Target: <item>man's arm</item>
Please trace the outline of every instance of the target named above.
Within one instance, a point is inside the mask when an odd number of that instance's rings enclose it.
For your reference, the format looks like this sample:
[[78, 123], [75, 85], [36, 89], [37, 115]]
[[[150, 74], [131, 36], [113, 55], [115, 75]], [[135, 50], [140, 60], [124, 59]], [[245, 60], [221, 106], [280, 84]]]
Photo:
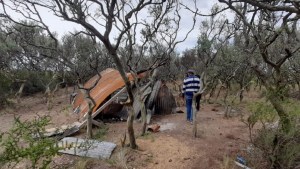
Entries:
[[202, 94], [204, 92], [205, 88], [203, 88], [202, 78], [201, 77], [197, 77], [199, 78], [199, 81], [198, 85], [199, 89], [198, 92], [194, 94], [195, 97]]

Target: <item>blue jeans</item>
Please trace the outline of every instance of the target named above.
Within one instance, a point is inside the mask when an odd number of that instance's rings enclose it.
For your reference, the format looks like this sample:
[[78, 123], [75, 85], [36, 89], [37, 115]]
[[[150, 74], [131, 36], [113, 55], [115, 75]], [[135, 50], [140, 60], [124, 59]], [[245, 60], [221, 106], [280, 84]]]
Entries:
[[192, 122], [193, 120], [193, 110], [192, 106], [193, 100], [193, 95], [185, 95], [186, 102], [187, 114], [187, 120]]

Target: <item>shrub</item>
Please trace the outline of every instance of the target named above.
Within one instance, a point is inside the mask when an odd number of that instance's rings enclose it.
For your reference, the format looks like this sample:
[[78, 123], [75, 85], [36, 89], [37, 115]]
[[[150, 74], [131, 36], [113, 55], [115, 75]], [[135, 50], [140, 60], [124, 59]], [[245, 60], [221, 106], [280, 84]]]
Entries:
[[297, 165], [297, 160], [299, 163], [300, 157], [300, 129], [298, 128], [294, 128], [291, 132], [287, 133], [282, 132], [281, 130], [275, 129], [264, 129], [260, 130], [256, 137], [254, 141], [254, 145], [261, 150], [262, 150], [264, 156], [268, 158], [269, 164], [272, 168], [284, 169], [288, 169], [293, 168]]
[[0, 153], [0, 165], [7, 164], [10, 166], [15, 165], [24, 160], [29, 160], [31, 163], [31, 168], [46, 168], [51, 161], [53, 156], [55, 156], [58, 152], [59, 148], [57, 145], [57, 141], [53, 138], [43, 137], [43, 133], [45, 130], [45, 126], [49, 124], [50, 120], [49, 116], [44, 116], [35, 119], [31, 121], [21, 121], [19, 117], [16, 117], [13, 127], [9, 131], [5, 133], [1, 133], [0, 145], [2, 150]]
[[[279, 125], [274, 125], [275, 121], [278, 121], [278, 118], [273, 107], [267, 102], [254, 103], [250, 105], [250, 109], [252, 113], [248, 118], [246, 123], [248, 124], [251, 133], [251, 129], [259, 121], [263, 126], [258, 132], [253, 140], [253, 145], [257, 148], [263, 153], [263, 157], [266, 157], [269, 162], [270, 168], [287, 169], [293, 168], [299, 165], [300, 157], [300, 127], [299, 123], [300, 115], [300, 105], [296, 102], [292, 100], [287, 100], [283, 102], [285, 110], [288, 112], [293, 123], [291, 130], [288, 133], [281, 129]], [[273, 125], [265, 125], [267, 124], [273, 124]]]
[[2, 106], [7, 104], [8, 103], [7, 99], [9, 95], [11, 83], [12, 83], [10, 79], [7, 78], [7, 77], [0, 73], [0, 85], [1, 83], [0, 87], [0, 109], [4, 107], [1, 107]]

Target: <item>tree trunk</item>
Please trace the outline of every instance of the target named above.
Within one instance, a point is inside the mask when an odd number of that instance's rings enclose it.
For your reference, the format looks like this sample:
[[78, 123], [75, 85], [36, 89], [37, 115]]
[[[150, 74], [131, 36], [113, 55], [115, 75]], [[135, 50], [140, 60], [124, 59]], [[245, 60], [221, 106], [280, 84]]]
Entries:
[[142, 128], [141, 135], [143, 136], [146, 132], [147, 123], [146, 122], [146, 107], [144, 102], [142, 98], [143, 94], [143, 91], [141, 91], [139, 86], [140, 85], [136, 84], [137, 90], [137, 97], [138, 97], [136, 101], [138, 101], [139, 104], [141, 104], [141, 112], [142, 124]]
[[279, 96], [277, 96], [273, 95], [273, 96], [269, 98], [269, 99], [271, 103], [275, 109], [277, 113], [280, 118], [280, 123], [282, 127], [283, 131], [285, 131], [287, 133], [290, 131], [291, 127], [291, 119], [290, 119], [288, 114], [284, 109], [281, 103]]
[[300, 82], [298, 80], [297, 82], [298, 90], [300, 96]]
[[128, 134], [129, 134], [130, 147], [133, 149], [136, 149], [137, 147], [134, 134], [133, 124], [134, 116], [132, 104], [133, 104], [134, 100], [132, 89], [132, 86], [127, 76], [126, 75], [125, 70], [118, 56], [116, 51], [113, 47], [108, 44], [106, 44], [106, 48], [107, 48], [110, 54], [110, 55], [113, 59], [120, 74], [125, 84], [126, 89], [129, 97], [130, 102], [129, 105], [129, 113], [127, 121]]
[[140, 103], [141, 110], [142, 126], [141, 135], [143, 136], [146, 132], [146, 125], [147, 127], [146, 118], [146, 108], [145, 104], [143, 100], [143, 92], [145, 91], [142, 91], [139, 84], [138, 85], [138, 80], [137, 73], [135, 72], [130, 72], [133, 74], [136, 88], [136, 94], [137, 98], [136, 98], [139, 105]]
[[[93, 137], [92, 130], [92, 116], [93, 110], [95, 106], [96, 105], [94, 100], [90, 95], [90, 90], [92, 89], [87, 89], [83, 88], [83, 85], [79, 84], [80, 90], [83, 93], [85, 101], [87, 102], [88, 106], [88, 110], [86, 119], [87, 121], [87, 138], [91, 138]], [[95, 87], [94, 85], [93, 89]], [[96, 83], [95, 84], [96, 86]]]
[[17, 103], [21, 103], [21, 98], [23, 91], [23, 90], [25, 86], [25, 82], [22, 82], [21, 87], [20, 86], [19, 90], [15, 95], [17, 98]]
[[226, 105], [227, 102], [227, 98], [229, 93], [229, 89], [227, 85], [225, 89], [225, 94], [223, 100]]
[[90, 97], [89, 91], [85, 91], [86, 96], [87, 94], [86, 100], [88, 103], [88, 109], [89, 107], [88, 111], [86, 119], [87, 117], [87, 138], [90, 139], [93, 137], [92, 128], [92, 116], [93, 110], [95, 106], [94, 102], [92, 100], [91, 95]]
[[52, 96], [49, 84], [46, 88], [45, 94], [47, 107], [49, 111], [52, 107]]
[[134, 116], [134, 112], [132, 106], [130, 106], [129, 109], [128, 114], [129, 112], [128, 116], [127, 123], [128, 136], [129, 135], [130, 146], [132, 149], [136, 149], [137, 147], [135, 138], [133, 126]]
[[218, 92], [215, 100], [217, 100], [218, 99], [222, 89], [226, 87], [222, 84], [221, 85]]
[[240, 90], [239, 97], [240, 103], [241, 103], [244, 97], [243, 95], [244, 91], [244, 87], [242, 83], [240, 83]]
[[92, 130], [92, 110], [90, 107], [89, 110], [87, 114], [87, 138], [90, 139], [93, 137]]
[[141, 134], [142, 136], [145, 135], [146, 131], [147, 124], [146, 117], [146, 112], [147, 114], [144, 102], [141, 100], [142, 102], [141, 103], [142, 105], [141, 110], [142, 124], [142, 133]]
[[65, 87], [65, 93], [67, 96], [68, 92], [68, 84], [66, 84]]

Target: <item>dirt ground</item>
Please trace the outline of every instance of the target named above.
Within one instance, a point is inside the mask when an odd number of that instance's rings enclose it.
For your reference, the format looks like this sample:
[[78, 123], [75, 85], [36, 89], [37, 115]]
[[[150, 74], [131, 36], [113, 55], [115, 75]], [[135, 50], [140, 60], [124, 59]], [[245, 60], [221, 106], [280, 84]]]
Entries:
[[[129, 148], [121, 148], [121, 144], [120, 140], [126, 131], [126, 122], [106, 123], [108, 131], [103, 140], [113, 142], [118, 145], [109, 160], [99, 160], [82, 158], [69, 155], [60, 155], [54, 158], [50, 168], [119, 168], [172, 169], [212, 169], [227, 168], [228, 166], [226, 159], [234, 159], [239, 155], [245, 154], [245, 150], [249, 144], [249, 139], [247, 127], [241, 121], [239, 116], [233, 117], [228, 119], [224, 118], [224, 108], [217, 104], [210, 104], [204, 103], [198, 115], [198, 138], [192, 138], [192, 125], [185, 120], [186, 113], [181, 113], [162, 116], [156, 116], [152, 118], [152, 123], [161, 125], [161, 131], [154, 133], [149, 133], [141, 138], [140, 133], [141, 125], [137, 122], [134, 124], [135, 128], [135, 134], [137, 137], [138, 150], [132, 150]], [[52, 118], [52, 124], [47, 127], [58, 126], [71, 123], [78, 120], [77, 115], [73, 113], [69, 101], [69, 96], [62, 89], [53, 100], [53, 108], [48, 110], [42, 95], [38, 94], [33, 97], [24, 97], [21, 104], [16, 104], [12, 107], [4, 110], [0, 110], [1, 132], [9, 130], [13, 123], [14, 116], [20, 116], [24, 120], [29, 120], [34, 118], [38, 115], [50, 115]], [[76, 137], [84, 137], [86, 132], [82, 129]], [[24, 164], [20, 164], [15, 168], [25, 168]], [[179, 107], [184, 111], [185, 107]], [[93, 132], [97, 132], [96, 128]]]

